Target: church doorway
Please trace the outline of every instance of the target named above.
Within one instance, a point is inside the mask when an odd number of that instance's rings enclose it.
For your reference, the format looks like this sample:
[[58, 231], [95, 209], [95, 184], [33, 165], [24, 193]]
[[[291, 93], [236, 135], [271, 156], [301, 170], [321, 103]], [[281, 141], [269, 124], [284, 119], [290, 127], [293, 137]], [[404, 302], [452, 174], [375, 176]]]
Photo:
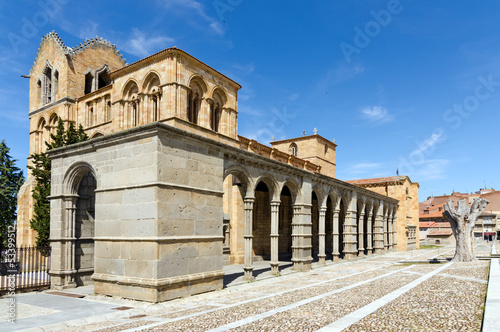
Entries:
[[95, 220], [95, 200], [96, 180], [91, 171], [87, 172], [81, 179], [78, 189], [78, 198], [76, 203], [74, 236], [75, 236], [74, 254], [75, 256], [75, 281], [78, 286], [88, 285], [93, 283], [91, 277], [94, 271], [94, 242]]

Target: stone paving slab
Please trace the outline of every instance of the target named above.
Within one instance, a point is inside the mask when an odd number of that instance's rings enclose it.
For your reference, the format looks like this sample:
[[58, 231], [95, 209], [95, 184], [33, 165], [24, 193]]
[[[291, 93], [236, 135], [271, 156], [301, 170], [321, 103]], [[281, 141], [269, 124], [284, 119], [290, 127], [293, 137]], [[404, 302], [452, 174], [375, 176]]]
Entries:
[[[50, 317], [61, 313], [68, 308], [52, 308], [48, 305], [36, 305], [39, 309], [37, 318], [31, 326], [19, 325], [5, 329], [0, 325], [0, 330], [16, 331], [30, 326], [32, 331], [203, 331], [211, 329], [249, 331], [276, 331], [280, 330], [301, 331], [315, 331], [367, 306], [379, 301], [425, 275], [442, 268], [445, 264], [417, 264], [407, 263], [417, 259], [426, 260], [441, 256], [454, 254], [454, 247], [445, 247], [437, 249], [416, 250], [412, 252], [392, 252], [336, 263], [331, 262], [321, 267], [313, 263], [313, 270], [305, 273], [298, 273], [288, 268], [285, 261], [282, 276], [276, 277], [267, 272], [269, 262], [257, 262], [255, 267], [263, 270], [252, 284], [245, 282], [238, 276], [231, 278], [230, 286], [218, 292], [212, 292], [156, 304], [93, 295], [90, 287], [72, 290], [78, 294], [86, 294], [84, 299], [61, 298], [78, 302], [71, 307], [78, 309], [85, 302], [92, 303], [92, 307], [99, 308], [83, 317], [63, 315], [60, 321], [49, 321]], [[480, 261], [470, 268], [454, 263], [419, 285], [393, 299], [347, 328], [353, 331], [404, 330], [433, 330], [433, 320], [446, 319], [450, 324], [440, 325], [440, 331], [451, 331], [460, 327], [466, 327], [468, 331], [479, 331], [486, 287], [488, 261]], [[472, 318], [468, 320], [456, 315], [446, 315], [444, 308], [470, 313]], [[121, 311], [111, 309], [126, 305], [133, 309]], [[423, 322], [413, 318], [414, 313], [429, 320]], [[238, 267], [230, 266], [227, 273], [238, 273]], [[19, 294], [16, 299], [19, 304], [27, 304]], [[46, 309], [62, 311], [57, 313], [42, 312]], [[392, 317], [396, 311], [401, 318], [395, 321]], [[428, 307], [415, 305], [419, 303], [426, 303]], [[480, 249], [491, 250], [491, 245]], [[427, 307], [434, 309], [427, 313]], [[407, 325], [413, 321], [415, 326]]]

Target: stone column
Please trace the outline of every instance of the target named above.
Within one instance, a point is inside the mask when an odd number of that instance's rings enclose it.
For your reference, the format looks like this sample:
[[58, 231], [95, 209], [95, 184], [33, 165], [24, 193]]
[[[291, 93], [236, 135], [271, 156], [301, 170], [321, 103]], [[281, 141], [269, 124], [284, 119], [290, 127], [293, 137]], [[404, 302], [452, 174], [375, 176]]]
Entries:
[[384, 239], [384, 250], [386, 253], [389, 249], [389, 244], [388, 240], [389, 234], [389, 228], [388, 230], [389, 224], [390, 213], [389, 209], [388, 209], [384, 217], [383, 222], [383, 229], [384, 235], [383, 233]]
[[253, 197], [246, 197], [244, 200], [244, 215], [245, 219], [244, 232], [244, 248], [245, 252], [244, 261], [244, 279], [248, 281], [254, 281], [253, 272], [253, 235], [253, 231], [252, 227], [253, 219], [253, 209], [255, 198]]
[[344, 254], [345, 259], [351, 259], [357, 256], [356, 239], [357, 235], [356, 222], [356, 218], [357, 212], [354, 210], [347, 210], [346, 212], [344, 228], [344, 248], [345, 256]]
[[393, 225], [393, 243], [395, 248], [397, 248], [397, 213], [394, 214]]
[[367, 220], [367, 242], [366, 247], [367, 251], [367, 255], [371, 255], [373, 253], [373, 249], [372, 242], [373, 244], [372, 224], [372, 218], [373, 206], [372, 206], [368, 209]]
[[326, 265], [325, 260], [326, 256], [325, 251], [325, 217], [327, 208], [322, 206], [319, 210], [319, 225], [318, 229], [319, 245], [319, 251], [318, 256], [320, 265]]
[[379, 254], [383, 251], [384, 247], [383, 232], [383, 207], [384, 206], [380, 205], [377, 210], [377, 213], [375, 218], [374, 233], [373, 235], [374, 239], [374, 252], [375, 254]]
[[357, 256], [357, 227], [356, 223], [357, 213], [357, 196], [355, 192], [352, 192], [351, 195], [352, 195], [349, 203], [345, 205], [346, 210], [344, 228], [344, 259], [351, 259]]
[[78, 199], [78, 195], [69, 195], [56, 199], [51, 199], [51, 220], [53, 220], [51, 227], [50, 237], [51, 245], [51, 268], [49, 273], [51, 277], [51, 287], [58, 289], [76, 287], [75, 276], [76, 271], [75, 268], [75, 225], [76, 203]]
[[389, 213], [388, 226], [388, 245], [389, 251], [392, 251], [393, 247], [393, 221], [392, 223], [393, 217], [393, 213], [392, 209], [390, 215]]
[[278, 225], [279, 219], [279, 213], [280, 201], [272, 201], [271, 204], [271, 263], [270, 261], [271, 269], [271, 273], [275, 275], [279, 275], [279, 261], [278, 257], [279, 243]]
[[294, 205], [294, 213], [292, 225], [292, 230], [293, 244], [292, 248], [294, 255], [292, 259], [294, 270], [301, 271], [307, 271], [311, 269], [311, 264], [312, 260], [311, 251], [312, 246], [311, 241], [312, 236], [311, 231], [311, 204]]
[[364, 206], [363, 206], [359, 215], [358, 230], [358, 256], [364, 256], [364, 218], [365, 214], [364, 210]]
[[333, 229], [332, 233], [333, 243], [332, 253], [333, 259], [334, 262], [338, 262], [340, 253], [339, 250], [339, 215], [340, 211], [337, 205], [333, 213]]

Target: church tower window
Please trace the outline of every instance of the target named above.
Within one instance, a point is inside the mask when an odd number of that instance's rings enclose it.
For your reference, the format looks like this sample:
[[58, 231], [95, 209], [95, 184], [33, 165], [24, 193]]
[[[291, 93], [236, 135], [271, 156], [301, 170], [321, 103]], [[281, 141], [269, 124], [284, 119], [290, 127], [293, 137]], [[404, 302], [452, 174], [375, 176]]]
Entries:
[[42, 81], [42, 105], [45, 105], [52, 102], [52, 70], [48, 65], [43, 72]]
[[297, 157], [298, 149], [297, 145], [294, 143], [293, 142], [290, 146], [290, 152], [293, 156]]

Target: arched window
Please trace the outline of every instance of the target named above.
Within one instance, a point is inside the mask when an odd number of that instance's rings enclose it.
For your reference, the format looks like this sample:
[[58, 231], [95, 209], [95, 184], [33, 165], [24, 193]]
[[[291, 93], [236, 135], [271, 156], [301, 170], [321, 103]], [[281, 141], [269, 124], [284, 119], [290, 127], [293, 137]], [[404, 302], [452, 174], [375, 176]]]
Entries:
[[42, 105], [45, 105], [52, 102], [52, 69], [48, 66], [44, 69], [42, 79]]
[[190, 91], [189, 94], [189, 100], [188, 117], [188, 121], [197, 124], [198, 120], [198, 116], [200, 104], [200, 97], [198, 91], [192, 92], [194, 91]]
[[98, 83], [97, 89], [100, 89], [110, 84], [111, 84], [111, 80], [108, 74], [107, 70], [103, 70], [103, 71], [96, 73], [97, 77], [97, 85]]
[[290, 154], [291, 154], [296, 157], [297, 157], [298, 152], [298, 148], [296, 144], [294, 143], [293, 142], [290, 146], [289, 151], [290, 149]]
[[57, 130], [58, 121], [59, 119], [58, 115], [54, 113], [55, 114], [52, 114], [49, 120], [49, 130], [50, 134], [51, 134], [55, 135]]
[[210, 117], [210, 128], [216, 132], [220, 131], [219, 130], [219, 126], [221, 113], [221, 108], [219, 103], [213, 103], [210, 108], [211, 112]]
[[46, 124], [45, 119], [41, 118], [39, 121], [36, 133], [35, 140], [35, 153], [41, 153], [43, 150], [44, 143], [45, 141], [43, 135], [44, 137], [44, 132]]
[[59, 73], [56, 69], [54, 72], [53, 79], [52, 97], [52, 101], [56, 101], [57, 100], [58, 88]]
[[84, 93], [87, 94], [91, 92], [92, 92], [93, 83], [94, 77], [91, 72], [90, 72], [85, 75], [85, 88]]
[[108, 99], [106, 103], [106, 110], [105, 114], [106, 118], [106, 121], [111, 121], [111, 101]]
[[189, 122], [196, 124], [198, 124], [199, 110], [200, 112], [201, 104], [205, 91], [206, 93], [206, 85], [200, 77], [196, 77], [190, 81], [190, 86], [189, 84], [190, 89], [188, 93], [188, 112], [187, 117]]
[[133, 127], [137, 126], [140, 122], [141, 117], [139, 113], [139, 90], [137, 84], [133, 81], [129, 81], [124, 90], [123, 97], [124, 102], [125, 100], [124, 106], [125, 116], [124, 127]]
[[220, 125], [222, 113], [222, 109], [226, 103], [227, 98], [224, 92], [221, 88], [217, 88], [213, 94], [213, 103], [210, 109], [210, 126], [213, 131], [220, 132]]
[[153, 108], [152, 113], [153, 111], [153, 120], [154, 122], [158, 121], [158, 99], [156, 95], [152, 96], [152, 100]]
[[137, 126], [138, 122], [138, 115], [137, 108], [137, 104], [135, 101], [132, 105], [132, 126]]
[[160, 77], [154, 72], [150, 72], [146, 77], [143, 84], [143, 90], [147, 96], [144, 100], [146, 103], [143, 110], [144, 114], [143, 115], [145, 122], [153, 122], [158, 121], [159, 115], [159, 105], [161, 98], [162, 91]]
[[89, 127], [94, 125], [94, 111], [93, 107], [89, 107], [88, 121], [88, 125]]
[[42, 84], [41, 80], [38, 80], [37, 83], [37, 96], [40, 107], [41, 106], [44, 104], [42, 97]]

